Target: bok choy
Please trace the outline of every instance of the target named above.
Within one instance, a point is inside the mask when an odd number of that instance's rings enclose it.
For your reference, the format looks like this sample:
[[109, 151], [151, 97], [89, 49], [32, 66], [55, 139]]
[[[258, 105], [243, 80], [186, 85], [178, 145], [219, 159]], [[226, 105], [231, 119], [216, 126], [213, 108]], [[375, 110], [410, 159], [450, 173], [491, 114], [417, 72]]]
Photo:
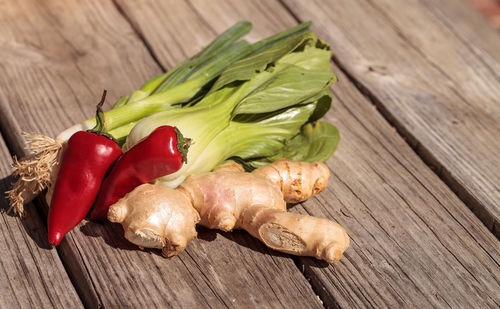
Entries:
[[[193, 142], [188, 154], [187, 164], [178, 172], [161, 178], [158, 182], [173, 187], [181, 183], [188, 174], [208, 171], [225, 160], [232, 159], [241, 163], [248, 169], [259, 167], [281, 157], [304, 161], [325, 160], [334, 152], [339, 139], [338, 131], [330, 124], [318, 120], [329, 110], [332, 98], [329, 87], [337, 79], [330, 69], [331, 50], [327, 44], [308, 31], [310, 23], [301, 24], [253, 44], [240, 39], [252, 26], [247, 22], [240, 22], [230, 28], [195, 56], [179, 64], [171, 70], [148, 81], [138, 90], [127, 96], [121, 97], [105, 115], [109, 133], [117, 138], [126, 150], [147, 136], [157, 127], [163, 125], [175, 126]], [[93, 127], [96, 119], [92, 118], [65, 131], [59, 137], [69, 137], [76, 131]]]
[[316, 122], [330, 108], [331, 98], [329, 87], [337, 79], [330, 69], [330, 60], [331, 55], [328, 45], [321, 41], [311, 32], [293, 34], [277, 44], [260, 49], [249, 56], [234, 63], [224, 71], [204, 98], [192, 106], [160, 112], [143, 119], [135, 125], [127, 139], [125, 149], [129, 148], [151, 133], [156, 127], [168, 124], [176, 127], [185, 135], [192, 139], [193, 143], [188, 153], [187, 163], [178, 172], [161, 178], [157, 182], [172, 187], [179, 185], [189, 174], [207, 172], [223, 161], [232, 158], [244, 163], [246, 167], [253, 168], [280, 157], [286, 157], [303, 160], [325, 160], [332, 154], [338, 140], [338, 133], [333, 126], [325, 122]]
[[[250, 22], [239, 22], [219, 36], [210, 44], [195, 56], [181, 63], [169, 71], [153, 78], [145, 83], [139, 90], [135, 91], [129, 96], [123, 96], [114, 104], [113, 108], [105, 113], [105, 117], [108, 130], [116, 130], [111, 132], [117, 140], [124, 140], [135, 123], [145, 117], [155, 113], [195, 103], [206, 94], [211, 85], [223, 71], [236, 61], [265, 48], [276, 45], [287, 38], [307, 31], [310, 23], [305, 23], [289, 29], [253, 44], [239, 39], [250, 30], [251, 26]], [[72, 134], [80, 130], [87, 130], [95, 126], [95, 116], [62, 132], [58, 137], [63, 140], [67, 140]]]

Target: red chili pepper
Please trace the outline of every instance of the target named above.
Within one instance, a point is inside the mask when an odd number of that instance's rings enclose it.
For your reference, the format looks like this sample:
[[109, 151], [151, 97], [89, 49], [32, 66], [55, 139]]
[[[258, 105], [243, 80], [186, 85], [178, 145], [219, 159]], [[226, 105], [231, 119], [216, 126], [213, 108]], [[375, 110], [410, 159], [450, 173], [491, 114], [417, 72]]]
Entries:
[[60, 168], [55, 185], [48, 215], [48, 239], [50, 244], [59, 245], [64, 235], [82, 221], [94, 203], [105, 174], [111, 165], [122, 153], [121, 149], [113, 139], [105, 133], [103, 114], [101, 108], [106, 96], [105, 90], [101, 102], [97, 105], [96, 127], [89, 131], [79, 131], [72, 135], [68, 141], [67, 147], [63, 155]]
[[186, 153], [191, 139], [184, 138], [180, 132], [175, 128], [170, 126], [160, 126], [154, 130], [151, 134], [122, 155], [115, 163], [110, 172], [106, 177], [101, 187], [99, 194], [91, 212], [90, 217], [94, 219], [102, 219], [106, 218], [109, 207], [135, 188], [140, 185], [151, 181], [155, 179], [178, 171], [186, 160]]

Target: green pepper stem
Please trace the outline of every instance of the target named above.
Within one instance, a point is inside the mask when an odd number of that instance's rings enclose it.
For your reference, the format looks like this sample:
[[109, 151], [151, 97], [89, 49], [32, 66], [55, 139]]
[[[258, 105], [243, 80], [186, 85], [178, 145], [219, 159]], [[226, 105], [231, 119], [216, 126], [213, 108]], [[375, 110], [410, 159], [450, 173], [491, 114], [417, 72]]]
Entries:
[[178, 127], [174, 127], [175, 132], [177, 136], [177, 150], [182, 154], [183, 162], [183, 163], [187, 164], [187, 153], [192, 141], [190, 138], [187, 138], [183, 136], [181, 132], [176, 128]]
[[104, 90], [100, 101], [96, 107], [96, 124], [94, 128], [89, 131], [100, 133], [107, 133], [106, 123], [105, 122], [104, 113], [102, 107], [105, 101], [107, 90]]

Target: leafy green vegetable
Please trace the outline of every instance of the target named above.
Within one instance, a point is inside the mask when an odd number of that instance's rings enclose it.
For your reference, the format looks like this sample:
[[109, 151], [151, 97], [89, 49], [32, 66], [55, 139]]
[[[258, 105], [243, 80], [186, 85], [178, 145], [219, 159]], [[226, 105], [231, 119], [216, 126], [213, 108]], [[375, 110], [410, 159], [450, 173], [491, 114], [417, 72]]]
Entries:
[[[306, 124], [322, 116], [330, 106], [331, 96], [328, 86], [337, 79], [330, 71], [330, 50], [325, 44], [319, 44], [315, 34], [306, 32], [290, 36], [279, 43], [262, 48], [248, 57], [236, 62], [225, 70], [205, 97], [196, 105], [163, 112], [144, 118], [132, 129], [124, 147], [129, 148], [148, 135], [158, 126], [167, 124], [175, 126], [186, 136], [192, 138], [193, 144], [188, 153], [187, 163], [178, 172], [161, 178], [158, 182], [171, 187], [177, 186], [190, 174], [208, 171], [224, 160], [234, 157], [255, 162], [263, 162], [272, 158], [285, 155], [303, 158], [309, 157], [320, 157], [333, 152], [331, 142], [327, 142], [324, 137], [331, 137], [331, 130], [326, 130], [330, 135], [318, 136], [324, 130], [309, 130]], [[292, 147], [298, 147], [300, 143], [309, 143], [296, 149], [296, 153], [292, 153]], [[305, 152], [306, 147], [313, 147], [316, 152]], [[331, 129], [331, 126], [320, 124], [321, 128]], [[315, 59], [311, 64], [304, 60], [308, 58]]]
[[[159, 93], [169, 89], [178, 84], [187, 80], [192, 75], [201, 69], [210, 66], [212, 67], [217, 66], [224, 67], [236, 56], [237, 58], [245, 56], [240, 54], [242, 49], [248, 49], [250, 45], [245, 42], [239, 43], [235, 48], [234, 44], [237, 40], [250, 31], [251, 27], [251, 23], [247, 22], [239, 22], [220, 35], [200, 52], [194, 56], [182, 62], [169, 71], [153, 78], [148, 81], [142, 86], [140, 90], [135, 91], [125, 100], [123, 96], [115, 104], [113, 108], [123, 105], [139, 101], [147, 97], [152, 94]], [[224, 59], [229, 53], [232, 57]], [[216, 62], [222, 59], [222, 63]]]
[[[248, 169], [259, 167], [281, 157], [305, 161], [324, 161], [334, 152], [339, 140], [338, 130], [329, 123], [318, 121], [330, 109], [332, 97], [329, 86], [337, 80], [330, 67], [331, 52], [328, 44], [318, 39], [314, 33], [308, 32], [310, 23], [302, 24], [253, 44], [238, 39], [250, 29], [250, 23], [244, 22], [235, 25], [213, 41], [210, 45], [193, 57], [181, 63], [168, 72], [153, 78], [129, 96], [122, 96], [105, 115], [109, 132], [122, 143], [126, 151], [161, 125], [175, 126], [187, 137], [193, 140], [187, 156], [187, 163], [178, 172], [161, 178], [157, 182], [175, 188], [187, 175], [208, 171], [224, 160], [233, 159], [244, 163]], [[90, 119], [70, 130], [92, 127], [96, 120]]]
[[305, 161], [309, 162], [318, 161], [326, 161], [333, 153], [336, 149], [340, 139], [338, 129], [334, 126], [326, 122], [319, 121], [314, 123], [309, 123], [303, 126], [300, 134], [291, 139], [280, 151], [270, 156], [263, 158], [258, 158], [254, 160], [247, 160], [239, 161], [248, 169], [254, 169], [270, 163], [280, 158], [286, 158], [295, 161]]
[[[179, 108], [181, 103], [185, 106], [192, 106], [205, 96], [215, 79], [225, 70], [240, 59], [258, 54], [264, 55], [263, 51], [279, 45], [291, 37], [305, 34], [311, 23], [305, 23], [289, 29], [253, 44], [248, 43], [242, 40], [237, 40], [249, 30], [251, 25], [247, 22], [239, 22], [217, 38], [208, 46], [198, 54], [175, 67], [170, 71], [155, 77], [144, 84], [140, 90], [134, 91], [126, 100], [125, 97], [120, 98], [113, 108], [105, 113], [108, 130], [117, 130], [121, 135], [114, 138], [123, 139], [129, 132], [124, 128], [130, 128], [130, 124], [136, 122], [149, 115], [174, 108]], [[95, 118], [90, 118], [82, 123], [74, 126], [61, 133], [61, 136], [69, 136], [76, 131], [89, 129], [95, 126]]]
[[282, 41], [278, 41], [277, 38], [270, 40], [272, 37], [268, 39], [271, 43], [263, 44], [255, 43], [254, 47], [258, 44], [257, 50], [251, 55], [236, 62], [222, 73], [213, 87], [211, 91], [215, 91], [235, 81], [242, 81], [251, 79], [257, 74], [263, 70], [269, 65], [296, 49], [300, 44], [309, 39], [313, 39], [313, 33], [305, 33], [302, 31], [304, 26], [301, 25], [292, 29], [297, 28], [297, 33], [293, 31], [288, 31], [286, 36], [277, 35], [276, 37], [282, 37]]

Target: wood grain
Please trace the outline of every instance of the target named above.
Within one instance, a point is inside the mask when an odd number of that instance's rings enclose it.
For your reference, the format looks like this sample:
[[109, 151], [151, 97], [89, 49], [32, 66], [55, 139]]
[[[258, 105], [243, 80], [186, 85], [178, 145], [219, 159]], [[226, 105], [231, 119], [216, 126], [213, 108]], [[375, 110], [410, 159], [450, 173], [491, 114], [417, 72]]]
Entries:
[[[338, 153], [327, 163], [336, 173], [328, 191], [306, 203], [292, 209], [335, 219], [347, 228], [353, 241], [343, 261], [329, 267], [311, 259], [298, 260], [327, 307], [444, 306], [480, 307], [498, 304], [499, 243], [451, 192], [418, 158], [343, 75], [335, 68], [342, 81], [334, 87], [337, 99], [328, 119], [341, 128], [342, 138]], [[200, 230], [200, 238], [189, 245], [188, 250], [179, 257], [165, 261], [153, 252], [146, 253], [137, 250], [122, 238], [120, 226], [85, 222], [66, 239], [61, 255], [81, 261], [70, 265], [85, 274], [82, 285], [93, 291], [94, 303], [112, 307], [128, 305], [162, 307], [166, 306], [269, 307], [293, 307], [318, 306], [316, 298], [288, 258], [269, 251], [242, 232], [229, 234]], [[30, 75], [15, 79], [16, 91], [4, 86], [20, 69], [10, 63], [9, 71], [2, 71], [0, 114], [12, 116], [1, 127], [10, 129], [9, 138], [19, 150], [23, 144], [16, 137], [20, 130], [40, 130], [55, 134], [54, 126], [64, 127], [51, 106], [62, 102], [47, 103], [38, 87], [64, 87], [62, 81], [78, 89], [81, 75], [97, 89], [90, 88], [87, 100], [80, 104], [64, 100], [66, 113], [78, 113], [63, 120], [69, 123], [82, 119], [103, 87], [93, 80], [117, 78], [114, 82], [126, 92], [132, 90], [143, 76], [117, 74], [111, 65], [104, 75], [95, 76], [95, 69], [86, 65], [79, 68], [83, 74], [77, 74], [65, 65], [37, 68], [47, 76], [57, 76], [58, 70], [65, 70], [69, 77], [64, 79], [51, 78], [35, 82]], [[201, 31], [181, 32], [188, 27], [151, 22], [152, 17], [172, 12], [205, 25], [214, 35], [240, 19], [251, 16], [255, 26], [251, 39], [260, 38], [295, 24], [294, 19], [276, 2], [266, 1], [216, 2], [216, 5], [200, 1], [187, 4], [152, 2], [144, 8], [153, 10], [146, 14], [131, 10], [138, 3], [118, 2], [163, 66], [171, 65], [155, 48], [166, 42], [166, 28], [175, 29], [174, 34], [182, 39], [194, 37]], [[114, 63], [127, 63], [129, 50], [116, 42], [121, 36], [115, 34], [131, 30], [111, 6], [103, 8], [101, 2], [94, 2], [88, 15], [99, 16], [101, 9], [109, 15], [105, 24], [99, 19], [92, 25], [95, 37], [105, 36], [112, 44], [89, 50], [91, 57], [112, 55]], [[8, 107], [5, 102], [16, 102], [25, 97], [24, 88], [29, 88], [34, 97], [21, 107]], [[158, 69], [141, 44], [137, 43], [143, 65]], [[60, 44], [57, 52], [66, 52], [72, 43], [79, 50], [86, 50], [87, 44], [70, 40], [68, 44]], [[190, 52], [198, 50], [208, 39], [201, 35], [199, 45], [188, 42], [182, 47]], [[77, 10], [81, 4], [69, 3], [65, 5], [71, 10]], [[27, 108], [32, 107], [44, 116], [40, 119]], [[35, 4], [24, 1], [24, 10]], [[148, 22], [149, 32], [140, 32]], [[46, 47], [42, 45], [36, 50], [42, 54]], [[65, 28], [63, 32], [69, 38], [71, 31]], [[113, 51], [115, 43], [122, 48], [118, 51]], [[128, 41], [137, 42], [136, 35]], [[84, 23], [77, 28], [90, 27]], [[55, 14], [50, 7], [46, 11]], [[106, 33], [114, 33], [109, 39]], [[177, 59], [171, 55], [172, 63]]]
[[341, 82], [349, 80], [337, 69], [340, 82], [333, 87], [335, 95], [333, 110], [326, 118], [336, 124], [340, 130], [342, 139], [337, 152], [328, 164], [334, 176], [327, 190], [317, 197], [306, 202], [303, 211], [312, 215], [332, 218], [347, 228], [352, 241], [351, 246], [337, 267], [321, 268], [322, 264], [312, 260], [301, 258], [299, 263], [324, 302], [346, 308], [357, 307], [409, 307], [496, 308], [500, 303], [500, 243], [474, 215], [419, 158], [355, 88], [351, 83]]
[[[333, 87], [335, 95], [333, 108], [326, 118], [340, 128], [342, 139], [338, 151], [328, 163], [334, 175], [328, 190], [317, 197], [291, 210], [333, 219], [342, 224], [350, 234], [353, 244], [339, 264], [329, 266], [309, 258], [299, 258], [299, 264], [327, 307], [496, 307], [500, 302], [500, 265], [499, 242], [433, 172], [423, 162], [340, 70], [334, 67], [341, 81]], [[247, 19], [255, 23], [251, 38], [261, 38], [295, 24], [293, 17], [275, 1], [216, 1], [217, 5], [203, 1], [191, 1], [193, 9], [213, 31], [221, 31], [238, 20]], [[119, 1], [125, 12], [137, 27], [149, 27], [144, 36], [159, 61], [164, 61], [160, 46], [169, 40], [160, 27], [152, 27], [144, 16], [138, 13], [136, 3], [131, 1]], [[160, 1], [151, 1], [146, 5], [161, 13], [171, 10], [173, 6]], [[179, 25], [175, 31], [181, 37], [197, 36]], [[193, 52], [202, 46], [193, 46]], [[274, 18], [268, 18], [270, 11]]]
[[378, 105], [380, 110], [397, 128], [417, 152], [473, 211], [493, 233], [499, 236], [500, 204], [500, 191], [498, 187], [500, 180], [500, 140], [497, 135], [500, 130], [500, 37], [466, 1], [454, 1], [452, 5], [437, 1], [415, 1], [366, 0], [325, 2], [319, 1], [308, 2], [285, 0], [285, 4], [299, 20], [314, 20], [313, 29], [331, 43], [336, 61]]
[[22, 220], [7, 213], [8, 207], [8, 201], [5, 197], [5, 192], [10, 189], [13, 179], [9, 177], [11, 160], [4, 142], [0, 137], [0, 216], [1, 220], [0, 233], [0, 308], [82, 308], [83, 306], [60, 260], [56, 250], [51, 250], [48, 244], [46, 229], [44, 224], [33, 207], [28, 207], [28, 217]]
[[[108, 104], [120, 95], [129, 93], [140, 86], [146, 79], [160, 72], [160, 68], [140, 38], [141, 34], [135, 31], [112, 2], [98, 1], [67, 1], [63, 4], [56, 1], [21, 0], [14, 4], [2, 3], [0, 29], [6, 29], [0, 36], [0, 79], [0, 104], [1, 126], [16, 154], [23, 154], [23, 141], [20, 137], [20, 131], [36, 131], [53, 136], [66, 127], [91, 115], [103, 88], [107, 88], [111, 96]], [[302, 274], [288, 256], [271, 253], [256, 240], [244, 233], [221, 234], [200, 229], [199, 238], [192, 242], [184, 253], [172, 259], [164, 259], [154, 251], [142, 252], [122, 237], [123, 231], [119, 225], [84, 222], [67, 235], [58, 249], [86, 307], [198, 307], [321, 308], [321, 303]], [[150, 22], [172, 32], [174, 20], [156, 18]], [[172, 60], [177, 61], [186, 57], [173, 49]], [[194, 20], [199, 18], [187, 9], [185, 19]], [[208, 42], [216, 33], [206, 33], [202, 42]], [[187, 49], [191, 44], [191, 40], [184, 40], [181, 46]]]

